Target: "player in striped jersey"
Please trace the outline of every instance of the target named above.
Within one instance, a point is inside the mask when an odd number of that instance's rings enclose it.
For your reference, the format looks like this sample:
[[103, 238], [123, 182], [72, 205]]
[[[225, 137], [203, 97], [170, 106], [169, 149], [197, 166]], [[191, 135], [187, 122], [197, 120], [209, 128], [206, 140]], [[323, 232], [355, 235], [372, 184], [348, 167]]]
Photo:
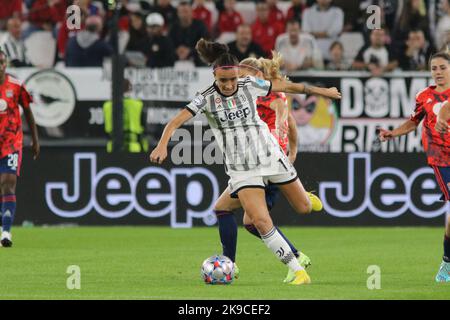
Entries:
[[267, 96], [270, 92], [303, 93], [318, 94], [337, 99], [341, 96], [336, 88], [327, 89], [307, 86], [283, 80], [268, 81], [249, 76], [239, 79], [239, 62], [236, 57], [228, 53], [228, 48], [225, 44], [214, 43], [201, 39], [197, 44], [196, 48], [201, 58], [213, 66], [215, 81], [211, 86], [202, 91], [166, 125], [159, 143], [150, 155], [150, 161], [161, 164], [167, 157], [167, 145], [175, 130], [198, 113], [204, 112], [224, 157], [225, 169], [230, 178], [229, 183], [230, 195], [238, 197], [242, 206], [252, 221], [268, 248], [295, 273], [295, 278], [290, 284], [298, 285], [311, 282], [309, 276], [297, 260], [288, 244], [275, 228], [269, 214], [265, 200], [264, 188], [267, 183], [280, 184], [280, 189], [296, 211], [305, 213], [311, 211], [311, 202], [307, 196], [294, 168], [285, 154], [281, 151], [277, 142], [270, 132], [267, 126], [258, 116], [256, 102], [257, 96]]
[[[257, 102], [257, 110], [260, 117], [268, 125], [269, 129], [276, 139], [284, 153], [288, 153], [288, 143], [291, 149], [295, 154], [290, 156], [290, 163], [294, 162], [297, 149], [297, 136], [295, 120], [288, 126], [288, 117], [290, 114], [286, 104], [286, 97], [284, 93], [275, 92], [271, 92], [267, 97], [258, 97]], [[233, 211], [241, 207], [240, 202], [230, 197], [228, 187], [222, 194], [217, 201], [214, 210], [217, 216], [219, 225], [219, 230], [223, 247], [223, 254], [229, 257], [234, 263], [236, 258], [237, 236], [238, 227]], [[287, 79], [280, 72], [280, 66], [282, 61], [281, 56], [277, 53], [273, 51], [271, 60], [262, 58], [259, 59], [251, 58], [244, 59], [240, 64], [240, 77], [244, 77], [248, 75], [267, 80], [280, 80]], [[266, 202], [269, 212], [271, 211], [279, 194], [279, 188], [274, 184], [269, 184], [265, 186], [265, 194]], [[311, 263], [310, 259], [303, 253], [298, 251], [296, 248], [282, 232], [277, 226], [276, 228], [281, 236], [285, 239], [302, 267], [307, 268]], [[247, 214], [244, 213], [244, 226], [250, 233], [259, 238], [261, 237], [258, 231]], [[320, 211], [322, 208], [322, 204], [319, 198], [310, 193], [307, 193], [311, 201], [313, 211]], [[291, 282], [295, 276], [291, 269], [288, 269], [288, 274], [283, 282]], [[295, 141], [289, 141], [286, 130], [288, 130], [291, 137], [295, 136]], [[235, 270], [239, 270], [235, 262]], [[295, 143], [294, 147], [291, 142]]]

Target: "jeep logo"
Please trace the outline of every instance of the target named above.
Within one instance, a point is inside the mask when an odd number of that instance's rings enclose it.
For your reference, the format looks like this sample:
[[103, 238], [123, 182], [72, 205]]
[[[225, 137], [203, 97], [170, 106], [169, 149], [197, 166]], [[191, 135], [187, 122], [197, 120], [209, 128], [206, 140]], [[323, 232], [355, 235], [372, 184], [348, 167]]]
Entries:
[[233, 112], [229, 112], [225, 111], [224, 110], [223, 117], [219, 117], [220, 121], [222, 122], [233, 121], [237, 119], [246, 118], [250, 113], [250, 109], [248, 108], [244, 108], [246, 109], [241, 109]]

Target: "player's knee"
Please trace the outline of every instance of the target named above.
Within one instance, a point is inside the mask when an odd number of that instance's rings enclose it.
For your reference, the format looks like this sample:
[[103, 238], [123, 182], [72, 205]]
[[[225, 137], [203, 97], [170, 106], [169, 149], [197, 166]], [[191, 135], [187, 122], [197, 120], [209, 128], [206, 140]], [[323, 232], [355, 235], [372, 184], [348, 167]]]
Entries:
[[302, 214], [307, 214], [311, 212], [312, 210], [312, 204], [310, 200], [309, 199], [305, 199], [307, 200], [302, 201], [295, 206], [295, 209], [297, 213]]
[[3, 195], [15, 194], [15, 183], [13, 183], [8, 181], [4, 183], [3, 183], [0, 189], [0, 193]]

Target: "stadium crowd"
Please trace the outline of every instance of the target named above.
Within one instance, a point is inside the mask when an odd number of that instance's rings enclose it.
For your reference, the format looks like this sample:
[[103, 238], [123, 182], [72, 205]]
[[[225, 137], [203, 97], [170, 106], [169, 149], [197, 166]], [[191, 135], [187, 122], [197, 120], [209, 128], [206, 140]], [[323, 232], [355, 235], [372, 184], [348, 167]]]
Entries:
[[[280, 3], [276, 0], [261, 0], [255, 3], [250, 15], [244, 17], [236, 0], [217, 0], [210, 2], [203, 0], [182, 1], [166, 0], [121, 0], [122, 4], [119, 21], [119, 43], [129, 65], [139, 67], [167, 67], [188, 68], [205, 65], [198, 57], [194, 48], [200, 38], [215, 39], [228, 44], [232, 53], [240, 59], [248, 57], [270, 57], [272, 49], [280, 52], [284, 59], [284, 71], [289, 72], [301, 70], [367, 70], [376, 75], [395, 70], [421, 71], [427, 69], [430, 54], [445, 49], [450, 41], [450, 0], [371, 0], [359, 1], [337, 0], [293, 0], [289, 3]], [[26, 41], [41, 31], [51, 35], [55, 43], [53, 64], [61, 63], [71, 67], [102, 66], [104, 58], [113, 53], [110, 38], [112, 11], [108, 10], [108, 0], [0, 0], [0, 46], [9, 56], [10, 65], [14, 67], [32, 66], [33, 62], [29, 59], [30, 47]], [[77, 5], [81, 10], [80, 28], [72, 29], [68, 26], [66, 8], [71, 5]], [[366, 22], [370, 15], [366, 9], [371, 5], [379, 5], [381, 29], [368, 29]], [[44, 45], [38, 50], [47, 50]], [[46, 55], [53, 55], [51, 50]]]

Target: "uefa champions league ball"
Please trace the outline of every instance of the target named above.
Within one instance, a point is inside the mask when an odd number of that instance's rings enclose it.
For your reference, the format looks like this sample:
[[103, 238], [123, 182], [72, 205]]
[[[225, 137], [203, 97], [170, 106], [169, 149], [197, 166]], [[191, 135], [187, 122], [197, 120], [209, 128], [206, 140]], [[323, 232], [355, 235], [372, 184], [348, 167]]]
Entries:
[[206, 259], [203, 263], [201, 269], [201, 274], [202, 278], [206, 284], [231, 284], [234, 278], [234, 264], [228, 257], [221, 255], [215, 255]]

